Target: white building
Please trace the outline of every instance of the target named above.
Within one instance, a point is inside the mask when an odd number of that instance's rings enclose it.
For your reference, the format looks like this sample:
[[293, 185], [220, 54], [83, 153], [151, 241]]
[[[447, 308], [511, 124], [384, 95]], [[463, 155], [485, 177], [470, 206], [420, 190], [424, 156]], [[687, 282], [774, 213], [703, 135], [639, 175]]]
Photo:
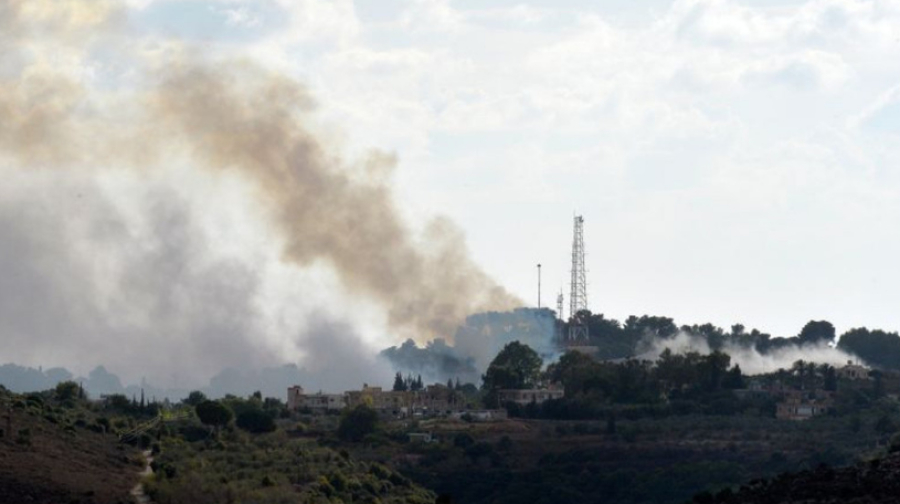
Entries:
[[847, 365], [836, 370], [837, 376], [840, 378], [854, 380], [864, 380], [869, 378], [869, 369], [858, 364], [854, 364], [852, 361], [848, 361]]

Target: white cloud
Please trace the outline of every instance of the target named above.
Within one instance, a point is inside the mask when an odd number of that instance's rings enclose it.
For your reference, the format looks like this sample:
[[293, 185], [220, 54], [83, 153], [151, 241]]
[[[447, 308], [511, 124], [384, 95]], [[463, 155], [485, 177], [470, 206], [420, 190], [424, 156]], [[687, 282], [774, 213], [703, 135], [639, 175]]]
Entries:
[[225, 7], [221, 8], [214, 8], [213, 11], [222, 16], [228, 26], [250, 28], [259, 27], [262, 23], [262, 18], [258, 15], [254, 13], [246, 6], [241, 6], [229, 8]]

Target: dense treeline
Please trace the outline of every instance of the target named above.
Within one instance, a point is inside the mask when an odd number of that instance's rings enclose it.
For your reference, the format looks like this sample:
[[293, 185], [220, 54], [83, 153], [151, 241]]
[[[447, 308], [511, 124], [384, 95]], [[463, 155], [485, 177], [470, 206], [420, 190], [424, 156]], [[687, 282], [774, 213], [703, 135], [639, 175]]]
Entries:
[[869, 330], [865, 328], [857, 328], [849, 331], [842, 336], [838, 344], [838, 348], [858, 356], [871, 365], [885, 369], [900, 370], [900, 336], [895, 332], [886, 332], [879, 330]]
[[[726, 349], [730, 347], [752, 349], [762, 354], [793, 346], [836, 344], [838, 348], [859, 357], [872, 366], [885, 369], [900, 370], [900, 335], [896, 332], [858, 328], [851, 329], [838, 337], [834, 325], [827, 321], [809, 321], [796, 336], [788, 337], [774, 337], [757, 329], [747, 330], [742, 324], [735, 324], [728, 331], [709, 323], [677, 326], [672, 318], [657, 316], [630, 316], [623, 323], [586, 310], [579, 313], [576, 318], [588, 326], [590, 337], [588, 344], [598, 347], [600, 359], [620, 359], [633, 357], [646, 351], [655, 339], [670, 338], [681, 332], [702, 339], [713, 351]], [[564, 323], [563, 331], [567, 331], [568, 323]]]

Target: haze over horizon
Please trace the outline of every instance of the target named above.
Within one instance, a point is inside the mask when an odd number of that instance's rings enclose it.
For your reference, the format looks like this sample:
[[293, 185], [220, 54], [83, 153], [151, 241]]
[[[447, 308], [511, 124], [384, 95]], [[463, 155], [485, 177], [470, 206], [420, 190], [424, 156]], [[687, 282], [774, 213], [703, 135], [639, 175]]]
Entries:
[[345, 362], [355, 372], [372, 368], [376, 351], [409, 338], [451, 337], [454, 324], [473, 311], [536, 303], [536, 262], [543, 265], [543, 305], [552, 307], [559, 288], [568, 296], [568, 261], [573, 213], [584, 214], [590, 309], [616, 319], [643, 314], [671, 316], [679, 323], [741, 324], [780, 336], [795, 335], [808, 320], [830, 320], [841, 333], [855, 326], [900, 330], [897, 301], [900, 201], [900, 71], [900, 2], [850, 0], [585, 2], [378, 1], [135, 0], [114, 2], [0, 0], [0, 279], [0, 363], [66, 367], [81, 375], [100, 363], [132, 384], [144, 376], [163, 387], [202, 382], [227, 367], [258, 368], [291, 362], [326, 374]]

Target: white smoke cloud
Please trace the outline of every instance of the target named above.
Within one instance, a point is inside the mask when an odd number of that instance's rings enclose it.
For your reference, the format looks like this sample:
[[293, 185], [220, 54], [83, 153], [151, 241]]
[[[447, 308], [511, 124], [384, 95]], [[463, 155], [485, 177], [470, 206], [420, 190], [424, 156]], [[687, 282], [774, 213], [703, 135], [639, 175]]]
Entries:
[[[765, 353], [761, 353], [754, 348], [732, 344], [727, 344], [720, 350], [730, 356], [732, 365], [739, 365], [743, 373], [751, 375], [774, 372], [780, 369], [790, 369], [794, 362], [800, 360], [839, 367], [857, 358], [824, 342], [815, 344], [791, 345], [772, 349]], [[712, 351], [704, 338], [682, 331], [669, 338], [649, 340], [650, 347], [637, 358], [642, 359], [655, 360], [667, 348], [674, 353], [696, 352], [702, 355], [707, 355]]]

